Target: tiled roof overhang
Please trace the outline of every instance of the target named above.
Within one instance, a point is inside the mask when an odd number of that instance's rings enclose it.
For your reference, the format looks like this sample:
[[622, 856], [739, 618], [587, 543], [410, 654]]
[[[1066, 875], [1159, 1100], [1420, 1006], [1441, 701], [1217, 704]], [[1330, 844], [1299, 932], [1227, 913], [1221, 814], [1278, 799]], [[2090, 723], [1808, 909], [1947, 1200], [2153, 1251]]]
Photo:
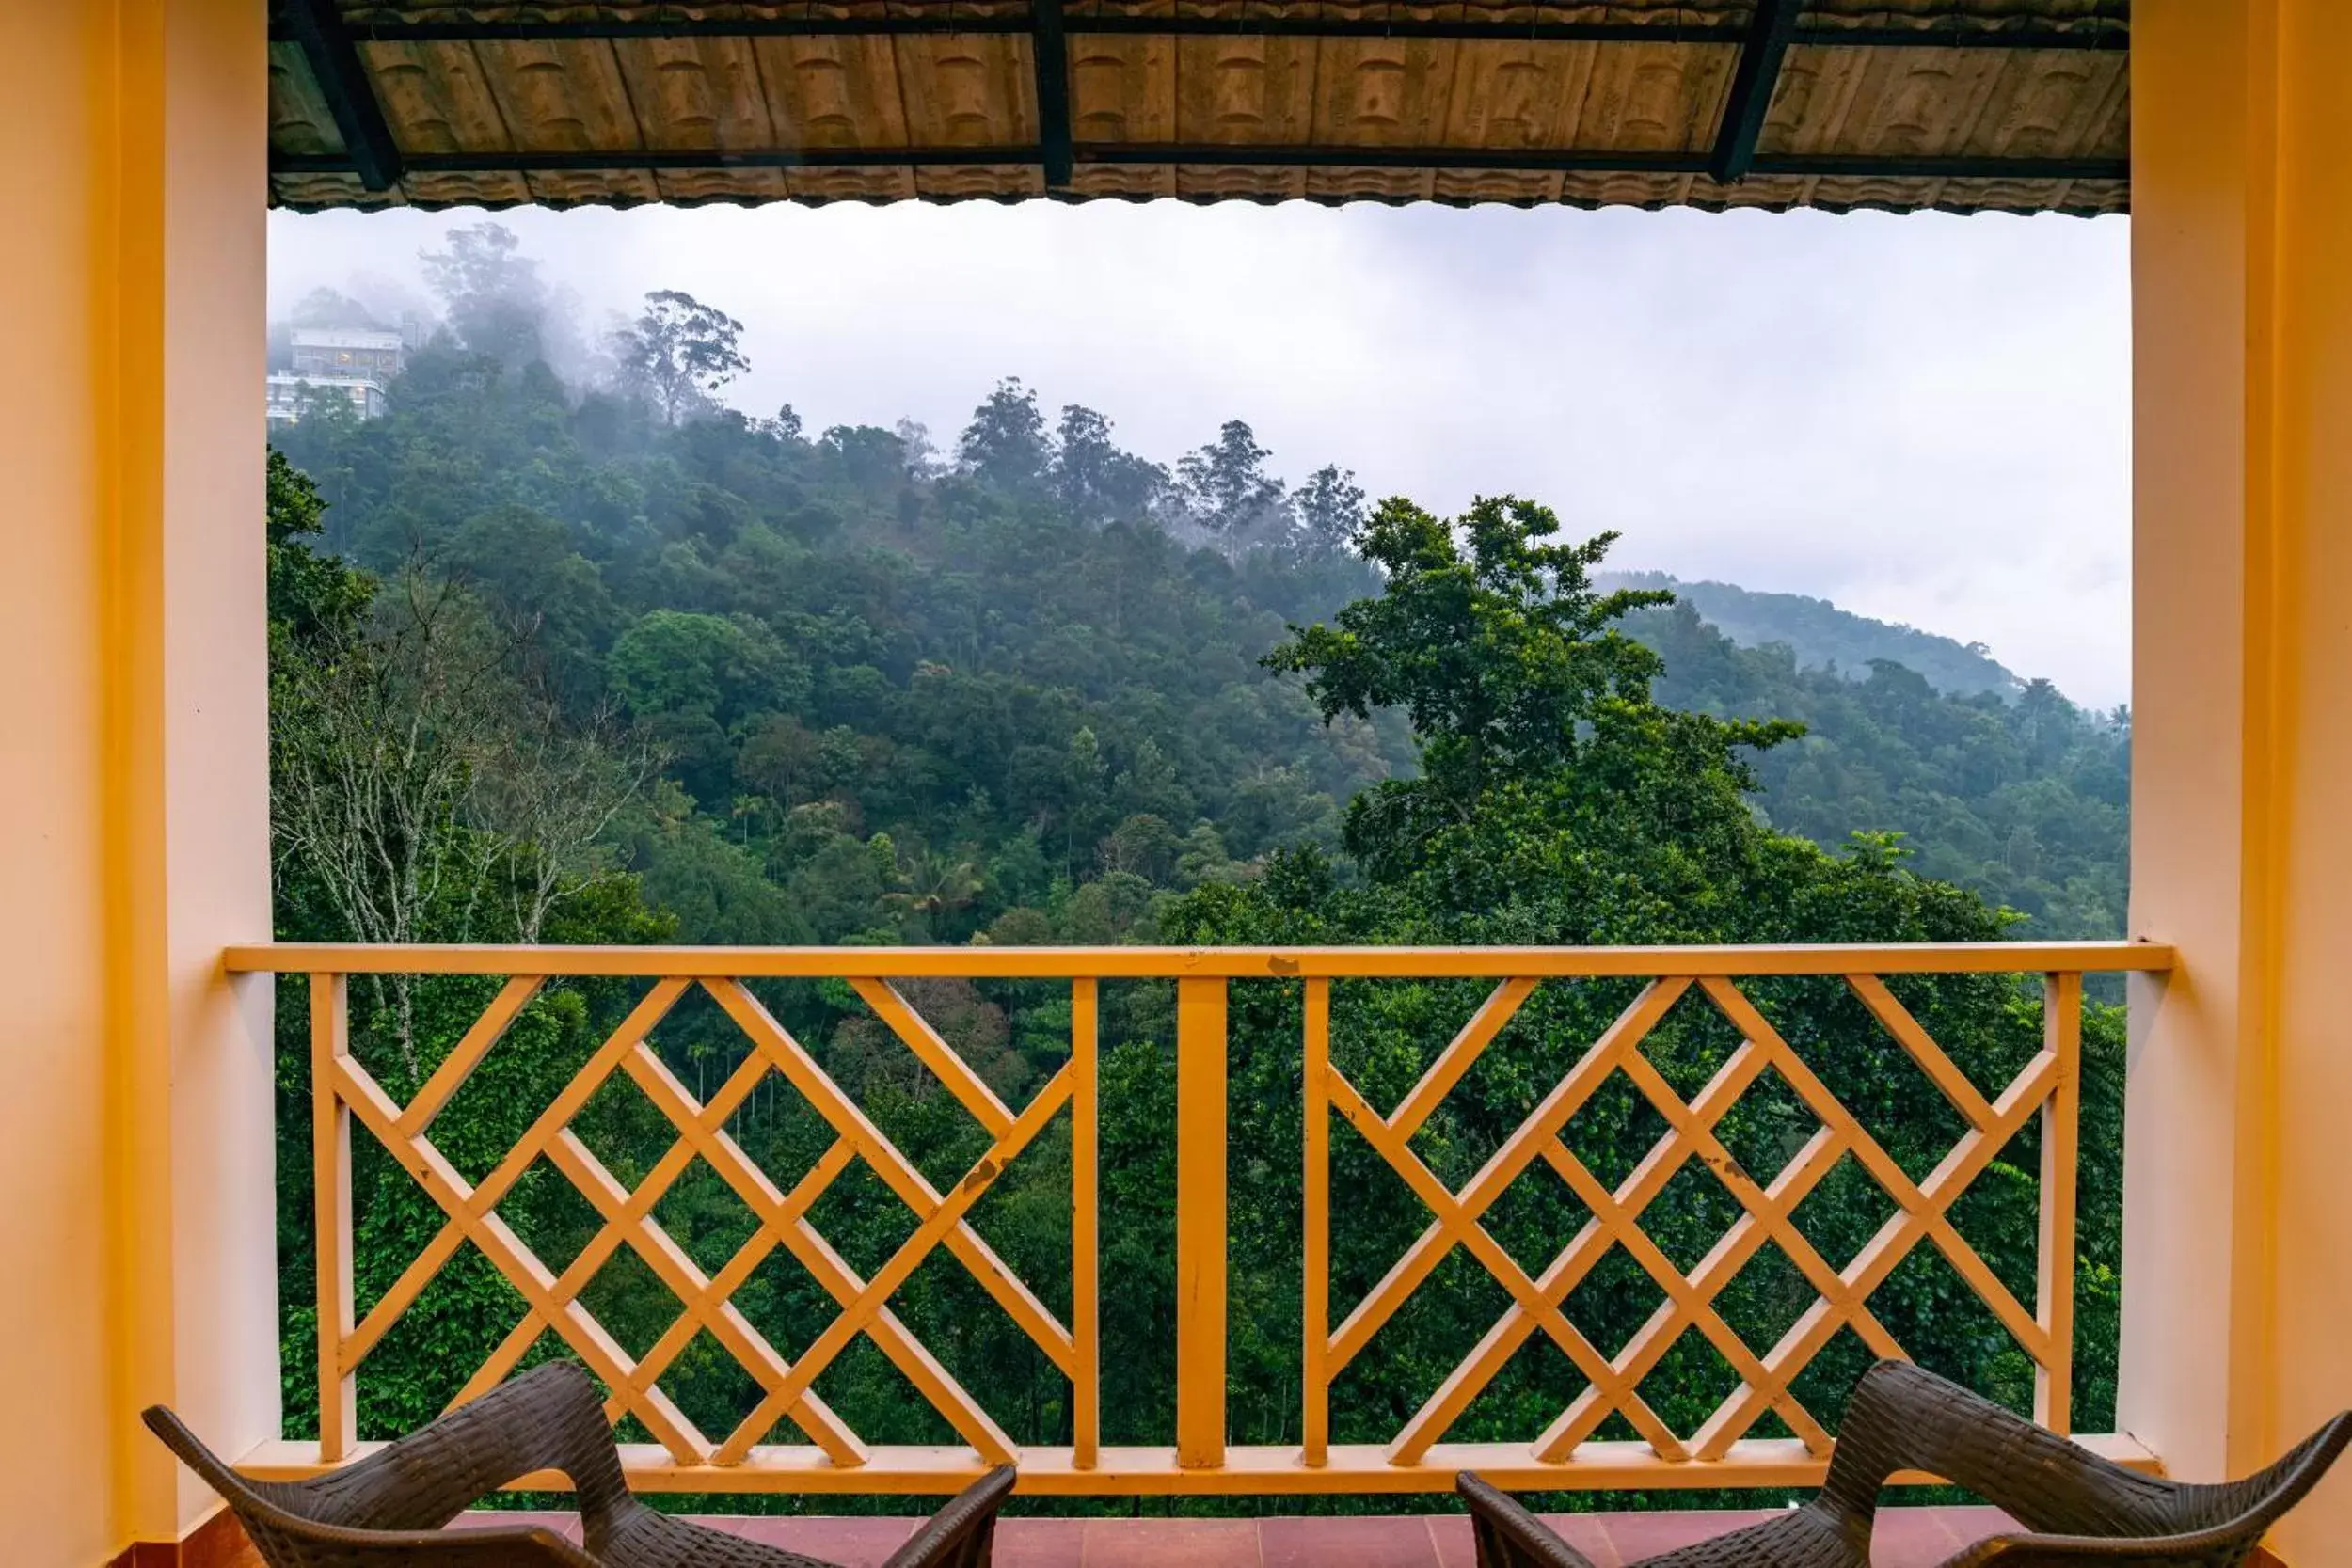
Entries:
[[272, 52], [272, 200], [287, 207], [603, 204], [996, 198], [1230, 199], [2106, 213], [2128, 201], [2128, 12], [2124, 0], [1645, 0], [1414, 5], [1163, 0], [859, 0], [824, 4], [277, 0]]

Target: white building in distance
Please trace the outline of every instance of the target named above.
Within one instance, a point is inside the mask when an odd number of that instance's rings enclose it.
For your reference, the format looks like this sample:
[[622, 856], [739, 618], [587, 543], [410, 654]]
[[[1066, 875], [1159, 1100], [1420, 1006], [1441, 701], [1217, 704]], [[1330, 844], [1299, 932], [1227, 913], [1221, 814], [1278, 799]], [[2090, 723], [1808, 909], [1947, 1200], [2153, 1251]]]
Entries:
[[303, 328], [292, 333], [292, 371], [269, 373], [266, 386], [266, 418], [273, 426], [295, 423], [321, 397], [347, 399], [361, 419], [376, 418], [387, 410], [386, 385], [402, 372], [410, 335], [398, 331], [366, 328]]

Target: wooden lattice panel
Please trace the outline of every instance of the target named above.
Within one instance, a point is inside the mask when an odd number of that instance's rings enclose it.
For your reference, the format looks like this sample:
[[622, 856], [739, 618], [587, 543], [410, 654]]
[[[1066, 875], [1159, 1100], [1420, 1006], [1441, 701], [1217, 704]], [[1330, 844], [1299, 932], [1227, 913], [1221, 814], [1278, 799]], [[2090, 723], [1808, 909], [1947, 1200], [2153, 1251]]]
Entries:
[[[538, 974], [512, 977], [405, 1107], [395, 1103], [350, 1053], [342, 976], [314, 977], [313, 1037], [320, 1218], [322, 1458], [340, 1459], [354, 1448], [352, 1381], [360, 1364], [462, 1246], [473, 1244], [524, 1300], [526, 1312], [452, 1401], [460, 1404], [504, 1380], [546, 1334], [552, 1333], [609, 1388], [608, 1416], [634, 1416], [679, 1465], [739, 1465], [787, 1418], [834, 1466], [865, 1465], [868, 1449], [815, 1392], [814, 1382], [862, 1334], [882, 1351], [985, 1464], [1011, 1463], [1017, 1446], [889, 1307], [891, 1298], [939, 1247], [955, 1257], [1057, 1370], [1087, 1392], [1075, 1402], [1083, 1449], [1093, 1448], [1093, 982], [1073, 983], [1073, 1055], [1021, 1112], [1012, 1112], [886, 980], [853, 981], [864, 1001], [994, 1141], [946, 1194], [936, 1189], [739, 979], [660, 978], [483, 1180], [470, 1184], [431, 1142], [430, 1126], [547, 980]], [[1061, 1323], [968, 1223], [967, 1215], [1005, 1168], [1067, 1107], [1073, 1107], [1073, 1148], [1085, 1155], [1073, 1200], [1084, 1235], [1073, 1278], [1078, 1332]], [[353, 1323], [349, 1175], [350, 1122], [355, 1118], [388, 1149], [447, 1216], [438, 1232], [359, 1322]], [[724, 1129], [771, 1071], [782, 1077], [835, 1132], [833, 1145], [788, 1192], [779, 1188]], [[876, 1272], [862, 1277], [809, 1222], [808, 1213], [850, 1164], [861, 1161], [908, 1207], [916, 1227]], [[698, 1101], [651, 1049], [650, 1033], [695, 984], [709, 992], [753, 1050], [707, 1102]], [[788, 1361], [731, 1302], [733, 1294], [780, 1247], [800, 1261], [840, 1309], [797, 1361]], [[498, 1205], [543, 1155], [597, 1212], [604, 1224], [561, 1274], [549, 1269], [497, 1212]], [[654, 1217], [655, 1207], [698, 1160], [711, 1167], [756, 1218], [756, 1230], [715, 1274], [707, 1274]], [[676, 1139], [633, 1190], [618, 1180], [570, 1126], [615, 1074], [628, 1077], [669, 1123]], [[660, 1375], [707, 1331], [762, 1390], [753, 1410], [717, 1442], [699, 1431], [660, 1386]], [[631, 1356], [580, 1299], [584, 1287], [626, 1245], [680, 1302], [678, 1316], [642, 1358]]]
[[[2037, 1366], [2037, 1418], [2062, 1432], [2070, 1422], [2082, 973], [2169, 968], [2169, 950], [2143, 944], [1597, 949], [1039, 949], [811, 950], [277, 947], [233, 950], [229, 966], [310, 975], [322, 1437], [248, 1456], [257, 1476], [312, 1475], [355, 1454], [354, 1375], [453, 1259], [473, 1247], [520, 1296], [518, 1318], [455, 1396], [466, 1401], [505, 1378], [550, 1336], [604, 1382], [613, 1420], [634, 1418], [655, 1441], [624, 1449], [633, 1484], [678, 1490], [951, 1491], [992, 1463], [1019, 1464], [1025, 1489], [1061, 1493], [1349, 1492], [1442, 1489], [1465, 1467], [1525, 1487], [1804, 1485], [1821, 1476], [1833, 1438], [1794, 1390], [1795, 1380], [1842, 1330], [1880, 1355], [1902, 1354], [1870, 1300], [1908, 1256], [1938, 1256]], [[1102, 978], [1175, 982], [1175, 1425], [1165, 1447], [1099, 1444], [1097, 989]], [[1228, 1001], [1234, 982], [1297, 984], [1304, 1002], [1303, 1352], [1299, 1444], [1227, 1443]], [[754, 979], [839, 977], [990, 1142], [954, 1184], [935, 1187], [748, 988]], [[1844, 987], [1963, 1129], [1931, 1171], [1915, 1181], [1755, 1005], [1734, 976], [1821, 977]], [[570, 976], [642, 977], [643, 997], [477, 1181], [434, 1145], [436, 1122], [534, 999]], [[1544, 984], [1636, 979], [1643, 987], [1468, 1180], [1453, 1187], [1414, 1150], [1413, 1141]], [[1070, 1383], [1073, 1441], [1057, 1448], [1017, 1444], [891, 1307], [916, 1268], [944, 1251]], [[1420, 1408], [1382, 1443], [1330, 1441], [1331, 1384], [1458, 1247], [1504, 1291], [1509, 1305]], [[893, 982], [913, 978], [1063, 980], [1071, 984], [1071, 1056], [1024, 1107], [1007, 1105]], [[1333, 980], [1486, 979], [1494, 989], [1386, 1115], [1331, 1060]], [[350, 1053], [345, 988], [350, 974], [489, 974], [502, 986], [405, 1104], [397, 1103]], [[1063, 1323], [971, 1226], [974, 1205], [1065, 1110], [1071, 1116], [1071, 1317]], [[2042, 975], [2043, 1039], [1997, 1094], [1981, 1093], [1886, 984], [1883, 975]], [[1352, 1130], [1429, 1212], [1428, 1224], [1334, 1328], [1330, 1319], [1331, 1138], [1336, 1121]], [[353, 1124], [389, 1151], [439, 1212], [438, 1230], [361, 1318], [354, 1313], [351, 1185]], [[2020, 1302], [1952, 1223], [1954, 1201], [2038, 1117], [2042, 1161], [2035, 1302]], [[871, 1445], [823, 1402], [816, 1382], [863, 1337], [961, 1439], [951, 1448]], [[1447, 1433], [1521, 1348], [1540, 1338], [1569, 1358], [1584, 1385], [1543, 1431], [1511, 1442], [1452, 1442]], [[756, 1089], [779, 1082], [823, 1120], [829, 1141], [789, 1189], [776, 1183], [727, 1132]], [[914, 1229], [868, 1274], [850, 1264], [810, 1219], [820, 1198], [860, 1165], [906, 1211]], [[679, 1081], [650, 1043], [655, 1028], [696, 989], [733, 1024], [748, 1052], [707, 1097]], [[594, 1211], [594, 1233], [562, 1270], [549, 1268], [498, 1211], [542, 1160]], [[767, 1260], [794, 1259], [832, 1303], [832, 1316], [795, 1358], [769, 1340], [735, 1299]], [[666, 1126], [667, 1145], [633, 1185], [619, 1179], [573, 1126], [606, 1085], [631, 1085]], [[1613, 1078], [1659, 1116], [1665, 1130], [1613, 1185], [1595, 1175], [1565, 1134]], [[1540, 1270], [1521, 1266], [1487, 1223], [1499, 1200], [1542, 1166], [1585, 1214]], [[1881, 1190], [1892, 1212], [1842, 1265], [1823, 1257], [1795, 1222], [1799, 1207], [1843, 1164]], [[754, 1223], [715, 1269], [702, 1265], [655, 1214], [696, 1166], [716, 1174]], [[1707, 1170], [1737, 1207], [1728, 1226], [1687, 1270], [1669, 1258], [1645, 1220], [1678, 1173]], [[1569, 1319], [1568, 1298], [1618, 1252], [1662, 1297], [1627, 1342], [1606, 1354]], [[676, 1298], [666, 1327], [633, 1355], [582, 1301], [591, 1280], [626, 1253]], [[1811, 1300], [1769, 1347], [1746, 1342], [1721, 1306], [1727, 1287], [1769, 1246], [1789, 1262]], [[1641, 1392], [1678, 1343], [1694, 1333], [1739, 1383], [1692, 1431], [1676, 1431]], [[698, 1430], [662, 1384], [705, 1337], [743, 1370], [757, 1392], [725, 1433]], [[1766, 1085], [1814, 1124], [1770, 1178], [1751, 1177], [1724, 1145], [1725, 1117]], [[1645, 1048], [1677, 1006], [1717, 1015], [1738, 1039], [1687, 1101]], [[2127, 1439], [2084, 1440], [2127, 1464], [2153, 1464]], [[1612, 1416], [1631, 1424], [1633, 1441], [1597, 1436]], [[1792, 1435], [1754, 1436], [1768, 1413]]]
[[[1330, 1061], [1328, 980], [1308, 981], [1306, 1060], [1308, 1111], [1306, 1463], [1327, 1462], [1328, 1386], [1455, 1247], [1465, 1249], [1506, 1291], [1513, 1304], [1386, 1449], [1391, 1465], [1419, 1465], [1521, 1346], [1539, 1331], [1559, 1346], [1587, 1381], [1584, 1390], [1530, 1447], [1538, 1462], [1566, 1464], [1612, 1414], [1623, 1416], [1660, 1462], [1721, 1462], [1768, 1410], [1776, 1413], [1810, 1453], [1826, 1458], [1833, 1440], [1790, 1385], [1840, 1329], [1851, 1329], [1877, 1356], [1904, 1355], [1867, 1300], [1920, 1242], [1929, 1241], [2037, 1365], [2037, 1418], [2063, 1432], [2070, 1405], [2076, 1127], [2078, 1116], [2080, 975], [2053, 975], [2047, 983], [2045, 1043], [1996, 1099], [1988, 1102], [1878, 976], [1851, 974], [1846, 983], [1965, 1122], [1965, 1132], [1924, 1181], [1915, 1183], [1728, 977], [1681, 976], [1653, 980], [1458, 1192], [1449, 1188], [1411, 1148], [1412, 1138], [1536, 988], [1533, 978], [1504, 979], [1392, 1113], [1383, 1117]], [[1327, 1116], [1333, 1110], [1354, 1128], [1433, 1213], [1432, 1223], [1334, 1331], [1327, 1331], [1329, 1219]], [[2035, 1116], [2044, 1122], [2039, 1310], [2026, 1309], [1953, 1225], [1947, 1213], [1968, 1184]], [[1556, 1173], [1591, 1216], [1539, 1275], [1530, 1275], [1480, 1222], [1513, 1182], [1540, 1161]], [[1613, 1191], [1568, 1148], [1563, 1131], [1613, 1074], [1627, 1078], [1669, 1128]], [[1715, 1136], [1716, 1124], [1767, 1071], [1776, 1073], [1820, 1125], [1769, 1182], [1757, 1183]], [[1793, 1223], [1794, 1211], [1839, 1161], [1851, 1155], [1893, 1202], [1895, 1212], [1844, 1268], [1833, 1268]], [[1721, 1181], [1743, 1212], [1692, 1270], [1679, 1270], [1640, 1226], [1643, 1212], [1693, 1159]], [[1767, 1352], [1756, 1354], [1715, 1309], [1714, 1300], [1768, 1242], [1780, 1249], [1816, 1292], [1815, 1301]], [[1692, 1101], [1685, 1102], [1641, 1050], [1651, 1030], [1694, 988], [1740, 1032], [1740, 1042]], [[1695, 1329], [1742, 1381], [1693, 1434], [1676, 1434], [1642, 1397], [1639, 1385], [1681, 1337]], [[1605, 1356], [1566, 1317], [1563, 1305], [1613, 1248], [1621, 1248], [1663, 1293], [1661, 1305], [1613, 1356]]]

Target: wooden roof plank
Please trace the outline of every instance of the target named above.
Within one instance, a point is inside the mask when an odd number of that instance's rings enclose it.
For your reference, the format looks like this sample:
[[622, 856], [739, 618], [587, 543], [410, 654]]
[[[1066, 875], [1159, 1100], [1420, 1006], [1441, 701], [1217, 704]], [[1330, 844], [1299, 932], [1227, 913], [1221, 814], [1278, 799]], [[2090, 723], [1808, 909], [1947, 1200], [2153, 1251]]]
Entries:
[[1313, 41], [1262, 36], [1223, 38], [1184, 38], [1177, 40], [1175, 139], [1187, 143], [1252, 145], [1307, 141], [1312, 120], [1319, 60]]
[[516, 148], [480, 57], [470, 43], [369, 43], [362, 52], [407, 160], [421, 155], [512, 152]]
[[316, 155], [347, 155], [332, 114], [308, 65], [300, 46], [289, 41], [270, 45], [268, 73], [268, 106], [271, 146], [287, 151]]
[[911, 145], [894, 40], [867, 35], [861, 38], [763, 38], [753, 42], [779, 148], [903, 148]]
[[1177, 135], [1177, 41], [1158, 36], [1116, 37], [1082, 34], [1068, 40], [1073, 141], [1143, 142], [1174, 140]]
[[1458, 45], [1422, 39], [1327, 39], [1320, 43], [1310, 140], [1324, 146], [1441, 145]]
[[1025, 35], [926, 34], [897, 39], [895, 55], [910, 141], [917, 147], [995, 148], [1007, 161], [1031, 161], [1039, 134], [1031, 42]]
[[[1317, 39], [1516, 40], [1607, 42], [1670, 40], [1739, 44], [1747, 37], [1753, 5], [1628, 0], [1613, 5], [1110, 5], [1080, 0], [1064, 21], [1070, 35], [1259, 36]], [[891, 8], [757, 4], [681, 10], [650, 4], [576, 5], [550, 15], [545, 7], [521, 4], [364, 6], [351, 11], [353, 24], [371, 38], [412, 40], [683, 36], [792, 36], [1031, 32], [1035, 21], [1027, 5], [923, 1]], [[1987, 49], [2121, 50], [2127, 37], [2124, 13], [2110, 0], [2086, 10], [2054, 0], [1953, 10], [1947, 0], [1929, 0], [1934, 9], [1903, 9], [1871, 1], [1862, 9], [1842, 12], [1812, 0], [1795, 24], [1795, 40], [1822, 47], [1945, 47], [1956, 42]]]
[[781, 145], [753, 40], [746, 39], [671, 39], [615, 40], [612, 49], [622, 80], [647, 147], [673, 150], [731, 150]]
[[642, 149], [647, 145], [611, 40], [498, 40], [476, 45], [487, 83], [517, 151], [536, 153], [612, 153]]

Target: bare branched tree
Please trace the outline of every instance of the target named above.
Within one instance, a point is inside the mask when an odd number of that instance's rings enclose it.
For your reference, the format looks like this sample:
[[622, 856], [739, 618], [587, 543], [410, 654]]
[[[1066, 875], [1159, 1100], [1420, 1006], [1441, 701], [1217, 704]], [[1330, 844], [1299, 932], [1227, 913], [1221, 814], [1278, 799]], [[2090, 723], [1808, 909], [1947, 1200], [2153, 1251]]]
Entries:
[[504, 889], [516, 942], [535, 944], [552, 910], [615, 874], [616, 866], [604, 835], [618, 813], [660, 774], [661, 757], [635, 736], [611, 709], [599, 709], [584, 722], [569, 721], [543, 689], [533, 686], [519, 691], [513, 722], [480, 757], [461, 815], [492, 857], [477, 885]]
[[[498, 624], [463, 586], [413, 566], [391, 581], [355, 627], [316, 645], [280, 651], [273, 693], [273, 829], [279, 863], [309, 872], [353, 941], [385, 944], [417, 943], [430, 933], [469, 938], [485, 897], [505, 902], [517, 941], [536, 941], [555, 906], [612, 872], [598, 840], [615, 815], [658, 769], [658, 758], [608, 720], [569, 725], [523, 658], [534, 626]], [[417, 1077], [414, 997], [407, 977], [392, 977], [384, 990], [405, 1067]]]

